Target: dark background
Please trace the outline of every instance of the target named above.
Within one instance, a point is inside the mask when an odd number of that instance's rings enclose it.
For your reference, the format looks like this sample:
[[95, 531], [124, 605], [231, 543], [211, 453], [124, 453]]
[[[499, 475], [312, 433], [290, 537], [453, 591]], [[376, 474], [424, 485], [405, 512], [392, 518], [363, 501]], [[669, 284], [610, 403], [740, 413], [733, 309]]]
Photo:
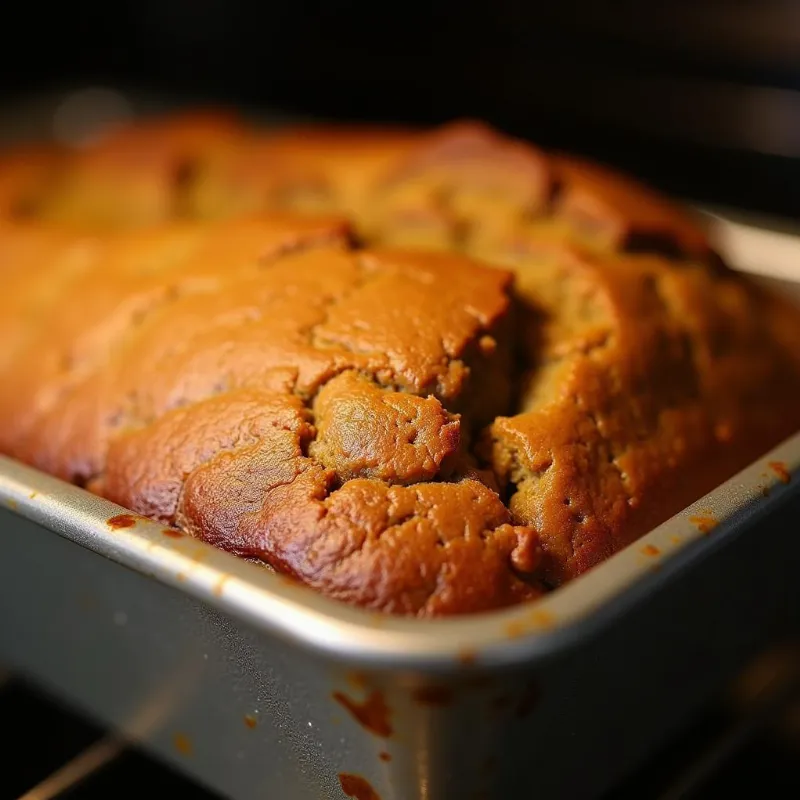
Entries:
[[532, 138], [545, 145], [575, 150], [632, 170], [664, 188], [689, 197], [794, 217], [800, 212], [800, 4], [792, 0], [674, 0], [661, 4], [624, 0], [562, 0], [558, 3], [510, 0], [384, 4], [379, 2], [300, 0], [234, 2], [230, 0], [93, 0], [55, 5], [38, 2], [3, 4], [0, 89], [6, 101], [31, 91], [92, 85], [152, 90], [191, 99], [277, 108], [333, 118], [433, 123], [464, 116], [481, 117], [513, 133]]

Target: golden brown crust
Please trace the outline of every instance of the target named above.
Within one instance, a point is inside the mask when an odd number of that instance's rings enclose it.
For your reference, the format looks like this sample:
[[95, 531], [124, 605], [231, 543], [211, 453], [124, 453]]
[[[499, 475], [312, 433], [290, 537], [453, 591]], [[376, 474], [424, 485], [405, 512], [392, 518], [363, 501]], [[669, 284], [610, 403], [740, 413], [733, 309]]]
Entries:
[[186, 200], [187, 213], [202, 219], [233, 216], [237, 214], [279, 209], [307, 213], [343, 213], [358, 220], [372, 204], [375, 187], [394, 166], [399, 158], [417, 144], [418, 134], [402, 129], [367, 129], [297, 127], [268, 135], [254, 133], [230, 147], [219, 149], [205, 160], [187, 189]]
[[[9, 195], [37, 197], [27, 212], [83, 227], [83, 233], [62, 225], [0, 221], [0, 334], [6, 344], [0, 359], [0, 450], [245, 557], [259, 559], [341, 600], [396, 613], [431, 615], [478, 611], [518, 602], [585, 571], [672, 514], [800, 426], [800, 319], [794, 309], [719, 267], [700, 228], [656, 194], [603, 168], [544, 153], [471, 122], [429, 132], [298, 129], [264, 137], [227, 118], [186, 116], [120, 132], [80, 155], [56, 156], [56, 171], [8, 178]], [[337, 214], [348, 216], [371, 249], [356, 249], [351, 229]], [[178, 222], [174, 217], [231, 218], [225, 222]], [[134, 232], [99, 232], [98, 227], [138, 227]]]
[[566, 222], [569, 227], [588, 242], [606, 249], [639, 252], [660, 252], [673, 255], [704, 259], [710, 255], [709, 243], [701, 229], [679, 208], [637, 182], [594, 164], [574, 158], [555, 157], [552, 164], [558, 177], [558, 190], [554, 205], [554, 215]]
[[296, 127], [274, 133], [257, 132], [229, 113], [196, 112], [145, 121], [117, 130], [86, 148], [60, 153], [42, 148], [9, 153], [0, 164], [0, 217], [23, 208], [41, 218], [114, 227], [140, 226], [179, 217], [207, 219], [278, 210], [312, 214], [340, 213], [349, 217], [363, 237], [374, 243], [450, 250], [457, 249], [483, 256], [537, 246], [540, 241], [574, 242], [605, 251], [659, 252], [683, 258], [707, 259], [712, 255], [704, 232], [683, 212], [636, 181], [575, 158], [545, 154], [525, 142], [509, 138], [478, 122], [460, 121], [430, 132], [398, 128]]
[[166, 221], [182, 215], [184, 190], [204, 161], [220, 148], [230, 146], [245, 135], [245, 129], [234, 115], [218, 112], [193, 112], [150, 120], [110, 131], [99, 140], [83, 147], [57, 149], [44, 147], [33, 150], [27, 146], [10, 151], [0, 159], [0, 216], [10, 217], [29, 216], [74, 224], [110, 227], [136, 227]]
[[[468, 479], [453, 483], [425, 483], [409, 487], [394, 486], [372, 479], [355, 479], [332, 491], [332, 474], [303, 456], [298, 436], [276, 431], [259, 445], [214, 459], [194, 472], [186, 482], [179, 521], [182, 528], [242, 555], [259, 558], [340, 600], [393, 613], [432, 615], [476, 612], [539, 596], [542, 591], [518, 578], [513, 570], [516, 562], [531, 571], [538, 565], [538, 543], [533, 529], [510, 525], [510, 516], [497, 495], [482, 484]], [[231, 492], [229, 475], [237, 475], [236, 494]]]
[[[678, 268], [658, 257], [599, 256], [567, 250], [521, 275], [520, 288], [528, 302], [538, 304], [541, 323], [537, 340], [539, 366], [523, 384], [520, 414], [496, 419], [489, 432], [494, 465], [513, 487], [509, 504], [515, 518], [538, 529], [545, 553], [544, 568], [550, 583], [559, 583], [593, 566], [716, 485], [800, 426], [800, 414], [795, 399], [800, 391], [800, 375], [789, 351], [778, 346], [745, 282], [736, 277], [685, 264]], [[784, 323], [800, 334], [800, 321], [796, 313]]]
[[206, 217], [240, 212], [281, 208], [304, 212], [346, 212], [366, 239], [392, 245], [488, 252], [515, 248], [530, 230], [561, 242], [572, 241], [601, 250], [660, 252], [673, 256], [706, 259], [712, 254], [704, 232], [683, 212], [638, 182], [578, 159], [547, 155], [528, 144], [499, 134], [481, 123], [457, 122], [430, 133], [395, 130], [294, 129], [276, 136], [255, 136], [248, 145], [223, 149], [206, 166], [190, 193], [193, 212]]
[[[0, 408], [10, 422], [0, 434], [3, 451], [166, 523], [174, 523], [229, 550], [266, 561], [333, 595], [378, 608], [421, 614], [479, 610], [538, 595], [540, 590], [517, 575], [536, 566], [539, 548], [534, 530], [515, 526], [497, 493], [475, 479], [461, 457], [461, 438], [509, 407], [509, 387], [485, 381], [496, 361], [508, 361], [509, 274], [453, 256], [353, 251], [341, 222], [240, 219], [216, 225], [186, 225], [90, 237], [62, 232], [61, 253], [84, 242], [88, 252], [80, 270], [62, 274], [62, 261], [42, 265], [40, 279], [60, 279], [60, 292], [44, 297], [32, 315], [10, 301], [8, 325], [24, 331], [4, 368], [14, 391], [0, 394]], [[22, 243], [37, 230], [16, 231]]]

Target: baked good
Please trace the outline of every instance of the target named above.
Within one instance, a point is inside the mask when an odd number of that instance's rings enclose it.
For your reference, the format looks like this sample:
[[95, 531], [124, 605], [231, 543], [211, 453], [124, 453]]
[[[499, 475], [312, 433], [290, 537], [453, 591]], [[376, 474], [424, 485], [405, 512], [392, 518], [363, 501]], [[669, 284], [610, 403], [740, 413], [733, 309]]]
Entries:
[[[477, 610], [537, 595], [541, 589], [516, 574], [514, 564], [532, 574], [539, 552], [534, 530], [512, 524], [509, 512], [469, 454], [470, 438], [509, 405], [510, 329], [508, 323], [510, 274], [449, 255], [359, 251], [347, 245], [346, 228], [338, 223], [271, 219], [171, 226], [134, 233], [81, 236], [60, 245], [58, 259], [38, 262], [36, 279], [19, 288], [4, 317], [17, 334], [14, 351], [6, 354], [0, 407], [8, 422], [0, 435], [0, 450], [237, 553], [262, 560], [342, 599], [393, 612], [430, 614]], [[39, 236], [35, 229], [3, 231], [0, 250]], [[59, 292], [38, 296], [39, 285], [59, 282]]]
[[[725, 268], [691, 219], [654, 193], [599, 167], [549, 155], [475, 124], [457, 124], [436, 132], [304, 130], [262, 136], [233, 121], [184, 117], [118, 133], [93, 152], [61, 156], [55, 173], [29, 190], [28, 220], [0, 222], [0, 267], [9, 288], [0, 299], [0, 334], [8, 344], [0, 358], [1, 451], [237, 554], [265, 563], [339, 599], [378, 610], [423, 616], [475, 612], [531, 599], [594, 566], [800, 428], [800, 314]], [[129, 152], [149, 153], [147, 165], [125, 180]]]
[[[704, 233], [680, 209], [633, 180], [575, 158], [545, 154], [529, 144], [503, 136], [479, 122], [457, 122], [431, 132], [396, 128], [297, 127], [265, 133], [250, 127], [230, 113], [202, 111], [152, 119], [112, 131], [91, 145], [80, 149], [23, 148], [7, 153], [0, 161], [0, 196], [26, 197], [26, 203], [0, 203], [0, 216], [21, 216], [106, 227], [133, 227], [180, 218], [208, 219], [275, 210], [317, 214], [346, 214], [362, 238], [374, 243], [490, 253], [499, 247], [518, 248], [525, 237], [545, 241], [576, 241], [587, 247], [707, 259], [712, 255]], [[4, 180], [14, 186], [3, 193]]]

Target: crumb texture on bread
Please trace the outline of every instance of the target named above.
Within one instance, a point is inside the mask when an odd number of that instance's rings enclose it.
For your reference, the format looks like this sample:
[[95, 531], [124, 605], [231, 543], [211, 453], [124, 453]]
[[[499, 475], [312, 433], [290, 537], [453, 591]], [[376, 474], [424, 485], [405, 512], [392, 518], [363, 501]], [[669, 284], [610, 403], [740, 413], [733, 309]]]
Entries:
[[426, 616], [478, 612], [531, 599], [591, 568], [728, 477], [800, 426], [800, 320], [795, 310], [726, 269], [693, 221], [653, 191], [596, 165], [546, 153], [473, 122], [428, 131], [306, 128], [262, 134], [227, 115], [195, 114], [135, 124], [74, 153], [41, 146], [0, 156], [0, 336], [5, 344], [0, 355], [0, 451], [236, 554], [269, 565], [337, 599], [390, 613]]

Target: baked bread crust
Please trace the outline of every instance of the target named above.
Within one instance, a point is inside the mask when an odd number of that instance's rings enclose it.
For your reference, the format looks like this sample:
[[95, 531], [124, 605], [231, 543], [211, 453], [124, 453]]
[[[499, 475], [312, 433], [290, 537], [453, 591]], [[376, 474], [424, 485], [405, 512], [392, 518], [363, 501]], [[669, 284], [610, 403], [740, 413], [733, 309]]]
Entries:
[[424, 616], [476, 612], [526, 600], [587, 570], [700, 496], [800, 426], [800, 314], [726, 269], [693, 221], [654, 192], [597, 166], [546, 154], [476, 123], [458, 123], [433, 132], [301, 129], [263, 136], [224, 115], [181, 116], [118, 132], [82, 154], [47, 153], [0, 174], [0, 206], [11, 219], [0, 223], [0, 266], [7, 289], [0, 298], [1, 451], [242, 556], [263, 562], [341, 600], [389, 612]]
[[[542, 593], [532, 574], [538, 562], [538, 538], [532, 529], [515, 525], [496, 491], [480, 482], [463, 445], [511, 402], [506, 369], [511, 343], [508, 326], [510, 273], [477, 265], [459, 256], [353, 250], [344, 224], [272, 218], [171, 226], [134, 233], [78, 235], [55, 250], [62, 260], [40, 262], [38, 280], [61, 283], [26, 313], [23, 295], [11, 303], [6, 324], [22, 332], [6, 361], [0, 407], [9, 423], [0, 434], [2, 451], [236, 553], [264, 561], [336, 597], [393, 613], [432, 614], [477, 611]], [[0, 251], [20, 237], [23, 245], [42, 232], [35, 228], [7, 230], [0, 240]], [[83, 248], [81, 265], [62, 275], [71, 248]]]

